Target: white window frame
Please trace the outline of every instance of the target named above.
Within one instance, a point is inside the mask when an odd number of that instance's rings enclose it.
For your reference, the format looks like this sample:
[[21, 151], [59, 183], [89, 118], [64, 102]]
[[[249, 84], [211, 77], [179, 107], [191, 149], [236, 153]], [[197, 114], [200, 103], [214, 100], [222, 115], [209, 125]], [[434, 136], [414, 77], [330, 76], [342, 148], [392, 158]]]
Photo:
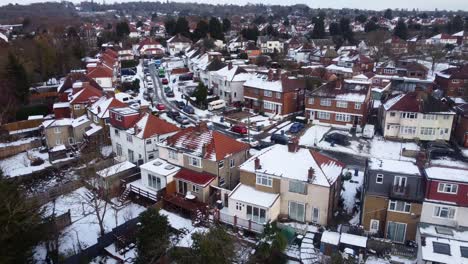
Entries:
[[[380, 221], [376, 219], [372, 219], [370, 220], [369, 231], [373, 233], [377, 233], [379, 231], [380, 225]], [[374, 224], [376, 224], [376, 227], [374, 227]]]
[[336, 113], [335, 116], [335, 120], [341, 122], [350, 122], [351, 120], [351, 115], [339, 113]]
[[355, 111], [356, 110], [360, 110], [362, 105], [362, 103], [355, 103], [354, 106]]
[[61, 145], [62, 145], [62, 139], [61, 138], [57, 138], [55, 144], [56, 142], [56, 146]]
[[309, 98], [308, 99], [308, 104], [313, 105], [314, 103], [314, 99], [315, 98], [311, 97]]
[[267, 97], [273, 97], [273, 92], [268, 90], [264, 90], [264, 96]]
[[331, 118], [331, 114], [329, 112], [317, 111], [317, 119], [330, 120]]
[[195, 157], [190, 156], [188, 157], [189, 163], [189, 165], [195, 167], [201, 168], [202, 166], [201, 162], [201, 158], [197, 157]]
[[[453, 194], [457, 194], [458, 192], [458, 184], [448, 183], [440, 182], [438, 185], [438, 187], [437, 192], [440, 193]], [[448, 189], [450, 190], [445, 190]]]
[[93, 118], [94, 122], [97, 123], [98, 123], [98, 119], [96, 115], [94, 115]]
[[178, 159], [178, 155], [176, 151], [171, 149], [168, 150], [168, 155], [169, 159], [176, 160]]
[[117, 156], [122, 156], [123, 152], [123, 150], [121, 144], [117, 143], [116, 144], [116, 152]]
[[[379, 184], [383, 184], [384, 176], [383, 174], [377, 174], [376, 177], [376, 183]], [[379, 179], [381, 180], [379, 183]]]
[[73, 137], [69, 137], [68, 139], [68, 143], [71, 145], [75, 144], [75, 141]]
[[329, 98], [321, 98], [320, 101], [320, 105], [323, 106], [331, 106], [332, 102], [333, 101]]
[[[411, 211], [411, 203], [403, 202], [405, 201], [393, 200], [389, 200], [388, 209], [388, 211], [396, 212], [401, 213], [410, 213]], [[403, 210], [398, 210], [398, 203], [403, 203]], [[391, 208], [392, 206], [393, 204], [393, 209]]]
[[127, 133], [126, 136], [126, 138], [127, 142], [133, 143], [131, 142], [133, 142], [133, 138], [132, 135]]
[[118, 114], [115, 114], [115, 119], [118, 121], [122, 121], [122, 116]]
[[336, 107], [339, 108], [347, 108], [348, 106], [348, 102], [344, 101], [336, 101]]
[[[320, 219], [320, 209], [316, 207], [312, 207], [311, 212], [312, 216], [311, 214], [311, 219], [313, 223], [319, 223]], [[317, 212], [317, 216], [315, 218], [315, 212]]]
[[200, 191], [200, 187], [198, 185], [194, 184], [192, 184], [192, 192], [195, 193], [199, 193]]
[[[447, 206], [435, 205], [433, 211], [433, 217], [444, 219], [454, 219], [456, 218], [456, 214], [457, 210], [455, 207]], [[442, 209], [443, 210], [447, 210], [447, 217], [445, 217], [441, 216]], [[453, 212], [452, 217], [450, 217], [450, 213], [451, 209]], [[439, 209], [437, 213], [437, 211], [438, 207]]]
[[231, 168], [235, 167], [235, 160], [234, 159], [230, 159], [230, 168]]
[[393, 181], [394, 186], [396, 185], [404, 187], [406, 187], [408, 183], [407, 180], [408, 180], [407, 177], [403, 176], [402, 176], [396, 175], [398, 176], [394, 176], [394, 183]]
[[54, 127], [54, 133], [56, 134], [60, 134], [61, 132], [61, 127]]
[[260, 174], [257, 174], [256, 177], [256, 184], [259, 185], [268, 187], [272, 187], [273, 185], [273, 178], [269, 176]]
[[74, 104], [73, 106], [74, 110], [80, 110], [81, 109], [81, 105], [79, 104]]
[[281, 99], [281, 93], [280, 92], [276, 92], [276, 97], [277, 99]]

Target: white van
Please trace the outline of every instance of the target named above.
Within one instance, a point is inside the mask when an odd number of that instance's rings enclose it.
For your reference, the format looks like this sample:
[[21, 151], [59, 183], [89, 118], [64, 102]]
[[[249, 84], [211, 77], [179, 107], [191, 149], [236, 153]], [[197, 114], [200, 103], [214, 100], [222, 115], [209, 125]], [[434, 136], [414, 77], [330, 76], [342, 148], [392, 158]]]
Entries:
[[375, 126], [370, 124], [366, 124], [364, 127], [362, 134], [363, 139], [364, 138], [368, 138], [369, 139], [373, 138], [375, 131]]
[[208, 104], [208, 110], [211, 111], [220, 109], [225, 107], [226, 105], [225, 101], [221, 99], [220, 100], [216, 100], [209, 103]]

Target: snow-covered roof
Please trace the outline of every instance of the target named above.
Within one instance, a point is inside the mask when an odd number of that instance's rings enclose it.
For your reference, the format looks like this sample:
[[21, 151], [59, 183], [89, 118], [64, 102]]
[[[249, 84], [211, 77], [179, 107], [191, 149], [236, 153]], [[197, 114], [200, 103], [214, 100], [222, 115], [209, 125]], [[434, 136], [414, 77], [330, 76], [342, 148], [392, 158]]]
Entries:
[[340, 240], [340, 233], [331, 231], [324, 231], [321, 238], [321, 242], [323, 243], [335, 245], [338, 245]]
[[73, 120], [74, 119], [68, 118], [64, 118], [62, 119], [58, 119], [46, 120], [41, 124], [45, 127], [44, 128], [52, 127], [65, 126], [69, 126], [72, 124]]
[[68, 108], [70, 107], [70, 103], [68, 102], [60, 102], [58, 103], [54, 103], [53, 105], [53, 109], [62, 108]]
[[405, 94], [401, 94], [388, 100], [387, 101], [383, 106], [385, 110], [388, 110], [389, 109], [401, 99], [404, 95]]
[[349, 73], [353, 73], [353, 72], [352, 68], [347, 67], [343, 67], [333, 64], [330, 65], [325, 68], [330, 71], [337, 71]]
[[50, 149], [49, 152], [56, 152], [66, 150], [66, 146], [64, 145], [60, 145], [56, 146]]
[[28, 120], [39, 120], [44, 118], [44, 116], [42, 115], [30, 115], [32, 116], [28, 116]]
[[86, 136], [90, 136], [94, 134], [102, 129], [102, 127], [98, 125], [96, 125], [93, 123], [90, 124], [91, 129], [86, 130], [85, 133]]
[[364, 248], [366, 248], [367, 244], [367, 237], [355, 235], [354, 234], [342, 233], [340, 239], [340, 243], [356, 246]]
[[[290, 179], [308, 182], [309, 169], [312, 168], [314, 172], [314, 175], [312, 184], [314, 184], [328, 187], [334, 183], [341, 174], [344, 167], [341, 163], [316, 152], [312, 152], [308, 149], [300, 148], [295, 152], [288, 152], [288, 146], [280, 145], [275, 145], [256, 154], [240, 166], [240, 169], [246, 171], [254, 173], [261, 173], [276, 177], [282, 177]], [[255, 159], [259, 158], [261, 167], [261, 168], [257, 170], [255, 168]]]
[[349, 92], [351, 93], [340, 94], [336, 95], [335, 99], [341, 101], [356, 102], [360, 103], [364, 103], [364, 102], [366, 98], [366, 94], [359, 93], [355, 93]]
[[148, 162], [140, 166], [140, 169], [149, 171], [150, 172], [154, 173], [161, 176], [169, 176], [169, 175], [177, 173], [180, 169], [179, 167], [169, 163], [166, 161], [158, 158], [156, 159]]
[[72, 127], [77, 127], [86, 123], [90, 121], [89, 120], [86, 115], [84, 115], [78, 118], [74, 119], [73, 118], [72, 124], [71, 122]]
[[277, 92], [282, 92], [283, 90], [283, 86], [281, 80], [272, 81], [268, 81], [268, 76], [264, 74], [258, 74], [253, 77], [245, 82], [243, 86], [246, 86], [263, 90], [267, 90]]
[[425, 173], [429, 179], [441, 180], [450, 181], [464, 182], [468, 182], [468, 171], [467, 169], [457, 168], [441, 167], [435, 166], [430, 166], [432, 167], [425, 168]]
[[237, 201], [255, 205], [265, 208], [270, 208], [273, 204], [278, 198], [279, 194], [264, 192], [257, 190], [253, 187], [241, 183], [230, 193], [230, 198]]
[[[420, 172], [418, 167], [413, 163], [408, 161], [405, 161], [386, 159], [370, 158], [369, 161], [368, 166], [369, 164], [369, 169], [374, 170], [378, 170], [392, 172], [408, 174], [420, 175]], [[381, 150], [384, 151], [386, 150]]]
[[425, 261], [429, 261], [437, 263], [457, 263], [464, 264], [468, 263], [468, 259], [465, 251], [462, 256], [462, 248], [468, 248], [468, 242], [464, 241], [460, 241], [447, 239], [438, 237], [425, 237], [425, 245], [421, 245], [421, 258]]
[[120, 173], [133, 168], [137, 166], [136, 165], [128, 161], [123, 161], [125, 162], [119, 163], [104, 169], [97, 172], [98, 175], [102, 177], [107, 177], [112, 176], [118, 173]]

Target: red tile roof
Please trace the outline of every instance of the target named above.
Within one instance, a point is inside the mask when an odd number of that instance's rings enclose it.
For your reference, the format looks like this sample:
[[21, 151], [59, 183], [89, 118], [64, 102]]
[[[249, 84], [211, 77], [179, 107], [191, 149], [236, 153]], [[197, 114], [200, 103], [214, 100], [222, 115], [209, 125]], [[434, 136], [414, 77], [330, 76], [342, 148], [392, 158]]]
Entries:
[[[162, 135], [170, 133], [179, 131], [179, 128], [176, 126], [151, 114], [145, 114], [149, 116], [148, 117], [146, 121], [146, 124], [144, 124], [143, 133], [143, 139], [146, 139], [151, 137], [154, 135]], [[143, 114], [143, 118], [145, 117]]]
[[330, 157], [320, 153], [316, 151], [310, 150], [312, 156], [319, 166], [321, 167], [330, 163], [334, 163], [333, 162], [340, 166], [344, 168], [346, 165], [344, 163]]
[[81, 90], [74, 94], [72, 100], [71, 99], [70, 104], [80, 104], [97, 101], [102, 95], [102, 91], [99, 90], [90, 85], [86, 85]]
[[61, 93], [65, 92], [67, 90], [72, 88], [74, 82], [87, 82], [92, 86], [102, 91], [102, 87], [94, 80], [92, 78], [81, 72], [72, 72], [67, 75], [65, 80], [61, 87], [60, 87], [58, 92]]
[[113, 71], [107, 67], [102, 65], [100, 65], [95, 68], [88, 73], [87, 76], [93, 78], [112, 78], [113, 76]]
[[206, 186], [213, 181], [216, 177], [217, 176], [204, 172], [198, 172], [183, 168], [174, 176], [174, 178], [189, 182], [194, 183], [198, 185]]

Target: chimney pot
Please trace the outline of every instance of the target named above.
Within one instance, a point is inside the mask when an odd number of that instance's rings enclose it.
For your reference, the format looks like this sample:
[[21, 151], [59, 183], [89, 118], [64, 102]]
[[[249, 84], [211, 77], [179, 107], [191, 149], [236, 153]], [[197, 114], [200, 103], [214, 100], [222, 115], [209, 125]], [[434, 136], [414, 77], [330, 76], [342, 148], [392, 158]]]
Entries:
[[315, 172], [313, 168], [311, 166], [308, 171], [308, 182], [311, 183], [313, 182], [314, 178], [314, 174]]
[[228, 70], [231, 70], [233, 67], [232, 62], [229, 62], [228, 65]]
[[258, 157], [257, 158], [256, 157], [254, 161], [255, 163], [255, 170], [261, 169], [260, 160]]

